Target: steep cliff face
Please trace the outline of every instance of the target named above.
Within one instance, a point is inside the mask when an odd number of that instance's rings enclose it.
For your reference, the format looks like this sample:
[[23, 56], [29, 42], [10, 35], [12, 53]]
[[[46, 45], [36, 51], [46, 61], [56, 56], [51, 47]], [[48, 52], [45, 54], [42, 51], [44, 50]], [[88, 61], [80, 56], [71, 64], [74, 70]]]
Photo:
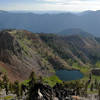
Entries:
[[[46, 73], [46, 71], [41, 72], [43, 71], [41, 70], [42, 66], [45, 70], [45, 68], [42, 64], [42, 59], [41, 57], [36, 50], [35, 46], [34, 45], [35, 42], [39, 42], [40, 41], [38, 37], [34, 34], [34, 36], [30, 33], [29, 33], [26, 31], [7, 30], [3, 31], [1, 31], [0, 34], [0, 59], [1, 63], [0, 65], [1, 69], [3, 68], [7, 72], [10, 79], [13, 80], [17, 80], [15, 79], [21, 80], [26, 79], [28, 77], [32, 70], [33, 70], [37, 73], [39, 74], [37, 75], [45, 75]], [[39, 45], [36, 43], [37, 47]]]
[[14, 38], [14, 37], [9, 34], [10, 33], [3, 31], [5, 32], [1, 32], [0, 35], [0, 60], [2, 61], [10, 64], [11, 62], [12, 59], [13, 61], [12, 56], [13, 54], [17, 55], [21, 55], [22, 51], [21, 53], [21, 48], [17, 40], [15, 39]]

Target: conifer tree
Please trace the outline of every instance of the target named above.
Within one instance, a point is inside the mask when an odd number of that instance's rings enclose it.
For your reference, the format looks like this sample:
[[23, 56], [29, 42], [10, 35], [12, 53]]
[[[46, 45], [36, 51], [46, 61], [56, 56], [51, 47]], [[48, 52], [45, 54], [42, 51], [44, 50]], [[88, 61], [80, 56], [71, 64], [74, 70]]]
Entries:
[[20, 95], [23, 96], [23, 92], [25, 92], [25, 85], [23, 84], [21, 84], [20, 89]]
[[28, 100], [34, 100], [32, 99], [36, 100], [34, 99], [34, 95], [35, 93], [34, 88], [36, 81], [36, 77], [34, 72], [32, 72], [29, 78], [30, 82], [29, 80], [28, 93]]
[[8, 94], [8, 89], [9, 79], [8, 79], [6, 74], [4, 74], [3, 78], [2, 76], [3, 82], [3, 84], [6, 91], [6, 94]]
[[93, 91], [93, 83], [91, 83], [91, 85], [90, 90]]
[[13, 85], [10, 81], [9, 85], [9, 89], [12, 94], [13, 92]]
[[17, 96], [18, 99], [20, 95], [20, 88], [19, 83], [20, 82], [16, 81], [14, 83], [14, 92]]
[[98, 88], [98, 96], [99, 98], [98, 99], [100, 100], [100, 88]]

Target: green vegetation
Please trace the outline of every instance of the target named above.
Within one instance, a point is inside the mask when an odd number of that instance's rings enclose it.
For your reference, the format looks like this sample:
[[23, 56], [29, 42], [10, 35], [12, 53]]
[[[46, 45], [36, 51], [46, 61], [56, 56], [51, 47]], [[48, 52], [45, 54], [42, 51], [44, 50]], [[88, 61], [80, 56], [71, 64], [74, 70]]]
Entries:
[[24, 81], [19, 84], [27, 85], [29, 82], [29, 80], [24, 80]]
[[4, 73], [7, 73], [7, 70], [2, 66], [0, 66], [0, 71]]
[[90, 67], [86, 66], [80, 66], [76, 63], [75, 62], [72, 66], [72, 68], [79, 70], [80, 70], [80, 73], [81, 71], [84, 75], [84, 78], [87, 78], [89, 75], [90, 71]]
[[43, 82], [53, 87], [56, 83], [62, 83], [62, 81], [55, 75], [50, 77], [45, 77], [43, 80]]
[[[62, 81], [55, 75], [49, 77], [45, 77], [42, 79], [44, 84], [46, 84], [52, 87], [57, 83], [62, 83]], [[27, 86], [30, 80], [26, 80], [22, 82], [19, 84], [23, 84]]]
[[13, 98], [13, 96], [6, 96], [3, 98], [4, 97], [0, 97], [1, 100], [4, 100], [2, 99], [7, 100], [12, 100]]
[[100, 76], [97, 76], [93, 75], [92, 78], [95, 79], [100, 80]]
[[96, 63], [96, 67], [99, 68], [100, 68], [100, 61], [97, 61]]

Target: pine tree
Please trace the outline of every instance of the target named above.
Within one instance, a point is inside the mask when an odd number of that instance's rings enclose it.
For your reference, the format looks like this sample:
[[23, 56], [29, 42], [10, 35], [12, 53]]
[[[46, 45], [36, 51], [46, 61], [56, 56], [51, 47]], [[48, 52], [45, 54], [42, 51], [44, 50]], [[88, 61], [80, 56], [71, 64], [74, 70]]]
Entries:
[[28, 100], [34, 100], [32, 99], [36, 100], [34, 98], [34, 92], [35, 94], [34, 88], [36, 81], [36, 77], [34, 72], [32, 72], [29, 78], [30, 82], [29, 80], [28, 93]]
[[6, 90], [6, 94], [8, 94], [8, 89], [9, 79], [8, 79], [6, 74], [5, 73], [3, 77], [2, 77], [5, 90]]
[[100, 100], [100, 88], [98, 88], [98, 94], [99, 100]]
[[91, 83], [91, 85], [90, 90], [93, 91], [93, 83]]
[[18, 99], [20, 95], [20, 88], [19, 83], [20, 82], [16, 81], [14, 83], [14, 92], [17, 96]]
[[22, 84], [21, 83], [20, 90], [20, 95], [23, 96], [23, 92], [25, 91], [24, 85]]
[[96, 90], [98, 87], [98, 83], [97, 79], [95, 79], [94, 83], [95, 85]]
[[10, 81], [9, 85], [9, 89], [12, 94], [13, 92], [13, 85]]

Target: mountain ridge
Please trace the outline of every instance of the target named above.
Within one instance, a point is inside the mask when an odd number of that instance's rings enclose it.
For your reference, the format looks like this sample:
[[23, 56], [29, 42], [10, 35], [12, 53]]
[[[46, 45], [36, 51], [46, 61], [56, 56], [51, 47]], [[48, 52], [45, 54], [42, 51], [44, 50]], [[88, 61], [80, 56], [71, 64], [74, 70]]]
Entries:
[[50, 76], [55, 75], [55, 71], [58, 69], [69, 69], [67, 70], [75, 69], [74, 64], [76, 64], [81, 67], [87, 66], [91, 67], [96, 64], [97, 60], [98, 62], [100, 58], [100, 52], [99, 54], [100, 48], [100, 44], [99, 39], [95, 38], [81, 37], [78, 35], [65, 36], [61, 36], [54, 34], [38, 34], [34, 33], [24, 30], [2, 30], [4, 31], [0, 31], [0, 70], [1, 72], [5, 72], [7, 73], [10, 80], [13, 81], [17, 80], [22, 81], [28, 78], [31, 72], [32, 71], [33, 71], [37, 74], [38, 72], [38, 76]]
[[99, 32], [100, 30], [99, 25], [100, 27], [99, 17], [100, 13], [99, 13], [100, 11], [95, 11], [91, 12], [87, 13], [89, 14], [85, 14], [81, 16], [80, 16], [76, 14], [71, 13], [55, 14], [41, 14], [25, 13], [10, 13], [12, 12], [4, 13], [0, 13], [0, 25], [1, 23], [0, 29], [23, 29], [38, 33], [42, 32], [47, 33], [57, 33], [61, 31], [61, 30], [73, 28], [79, 28], [88, 32], [89, 33], [90, 33], [96, 36], [100, 36]]
[[92, 37], [90, 38], [95, 37], [93, 35], [81, 29], [77, 28], [70, 28], [72, 29], [67, 29], [63, 30], [58, 33], [59, 35], [63, 35], [67, 36], [72, 35], [79, 35], [85, 37]]

